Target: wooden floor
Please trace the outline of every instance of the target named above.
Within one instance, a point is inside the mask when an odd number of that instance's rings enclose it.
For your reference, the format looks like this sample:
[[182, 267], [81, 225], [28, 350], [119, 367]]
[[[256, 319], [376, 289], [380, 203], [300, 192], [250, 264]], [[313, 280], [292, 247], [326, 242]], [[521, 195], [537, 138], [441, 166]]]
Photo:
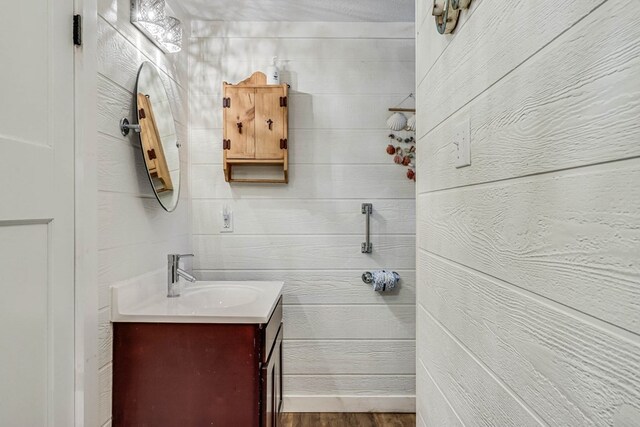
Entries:
[[284, 413], [282, 416], [282, 422], [281, 427], [416, 427], [416, 418], [415, 414], [392, 414], [370, 413]]

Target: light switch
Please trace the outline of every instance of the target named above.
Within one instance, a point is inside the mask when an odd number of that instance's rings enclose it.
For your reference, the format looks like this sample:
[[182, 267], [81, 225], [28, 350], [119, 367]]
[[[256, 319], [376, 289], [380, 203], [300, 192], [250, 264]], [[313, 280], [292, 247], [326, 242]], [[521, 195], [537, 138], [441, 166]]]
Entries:
[[220, 233], [233, 233], [233, 222], [232, 211], [226, 204], [221, 212], [221, 222]]
[[456, 161], [455, 165], [457, 169], [471, 165], [471, 147], [470, 124], [470, 118], [466, 118], [456, 125], [454, 133], [453, 143], [456, 147]]

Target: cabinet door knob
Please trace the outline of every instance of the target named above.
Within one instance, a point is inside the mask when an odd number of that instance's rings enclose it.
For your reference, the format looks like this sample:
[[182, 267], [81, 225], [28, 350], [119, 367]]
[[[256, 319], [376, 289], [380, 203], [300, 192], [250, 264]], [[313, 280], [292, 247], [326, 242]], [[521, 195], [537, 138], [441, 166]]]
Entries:
[[273, 120], [269, 119], [268, 118], [267, 123], [270, 131], [271, 129], [272, 131]]

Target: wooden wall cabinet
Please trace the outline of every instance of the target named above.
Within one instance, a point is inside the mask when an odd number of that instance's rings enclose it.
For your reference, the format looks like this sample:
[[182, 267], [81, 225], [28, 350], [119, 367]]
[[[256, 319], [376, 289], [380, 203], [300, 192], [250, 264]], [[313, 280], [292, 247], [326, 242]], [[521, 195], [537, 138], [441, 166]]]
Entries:
[[[257, 71], [251, 77], [236, 85], [223, 83], [223, 114], [224, 118], [223, 147], [223, 157], [225, 180], [231, 182], [288, 183], [288, 85], [266, 85], [266, 75]], [[283, 179], [233, 179], [233, 166], [246, 166], [248, 165], [281, 165], [283, 169]]]
[[150, 99], [142, 93], [137, 93], [138, 119], [141, 130], [140, 135], [140, 139], [143, 149], [145, 162], [149, 175], [154, 178], [159, 185], [154, 184], [154, 188], [157, 193], [173, 190], [173, 184], [170, 171], [165, 154], [161, 136], [160, 135]]
[[283, 396], [282, 369], [282, 339], [283, 335], [282, 302], [281, 297], [267, 324], [182, 324], [160, 323], [114, 323], [113, 392], [113, 427], [145, 426], [168, 427], [236, 426], [241, 427], [279, 427]]

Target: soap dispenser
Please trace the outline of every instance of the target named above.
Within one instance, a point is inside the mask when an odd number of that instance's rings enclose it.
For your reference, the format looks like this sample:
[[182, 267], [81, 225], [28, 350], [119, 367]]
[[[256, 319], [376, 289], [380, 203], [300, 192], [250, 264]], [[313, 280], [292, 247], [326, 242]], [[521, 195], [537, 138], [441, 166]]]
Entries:
[[276, 64], [277, 60], [277, 56], [276, 56], [272, 58], [272, 60], [271, 64], [267, 69], [267, 84], [272, 85], [276, 85], [280, 84], [280, 81], [279, 70]]

